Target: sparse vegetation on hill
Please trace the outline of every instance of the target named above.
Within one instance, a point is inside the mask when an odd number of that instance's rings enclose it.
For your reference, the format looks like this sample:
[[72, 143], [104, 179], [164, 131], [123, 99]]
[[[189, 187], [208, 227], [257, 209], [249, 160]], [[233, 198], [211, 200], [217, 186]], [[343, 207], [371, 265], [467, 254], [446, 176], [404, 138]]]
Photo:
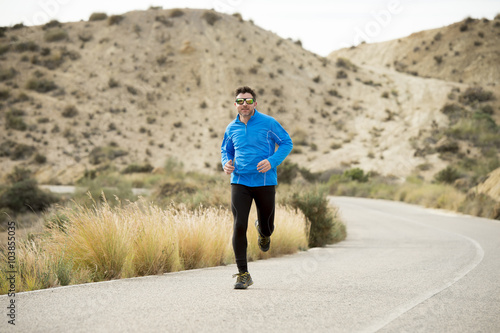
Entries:
[[333, 52], [331, 57], [335, 58], [339, 56], [349, 58], [357, 64], [365, 64], [393, 68], [397, 71], [417, 76], [437, 78], [448, 81], [494, 85], [500, 81], [500, 70], [496, 66], [498, 55], [498, 45], [500, 41], [499, 29], [500, 23], [497, 19], [491, 21], [486, 19], [481, 20], [468, 17], [464, 21], [455, 23], [443, 28], [414, 33], [408, 37], [382, 43], [370, 44], [365, 43], [353, 48]]
[[108, 17], [109, 16], [105, 13], [92, 13], [89, 18], [89, 21], [97, 21], [106, 20]]
[[[228, 119], [235, 117], [231, 93], [238, 84], [252, 85], [259, 91], [258, 110], [278, 118], [291, 133], [306, 133], [307, 140], [299, 138], [290, 160], [315, 172], [336, 168], [346, 169], [360, 164], [366, 169], [404, 177], [411, 173], [410, 168], [397, 168], [398, 163], [425, 164], [429, 154], [404, 156], [397, 151], [412, 149], [410, 141], [422, 127], [434, 122], [442, 128], [444, 119], [432, 106], [442, 105], [450, 89], [445, 83], [417, 81], [407, 84], [391, 72], [376, 72], [364, 68], [355, 55], [345, 54], [330, 58], [322, 58], [304, 50], [293, 41], [283, 39], [241, 19], [238, 15], [227, 15], [206, 10], [157, 9], [110, 16], [104, 13], [92, 13], [88, 22], [62, 23], [55, 21], [28, 30], [8, 29], [0, 40], [3, 60], [0, 70], [0, 88], [3, 110], [9, 111], [12, 104], [50, 122], [31, 124], [22, 117], [9, 118], [11, 130], [9, 140], [22, 142], [26, 126], [31, 128], [29, 145], [43, 153], [51, 163], [43, 165], [44, 172], [36, 172], [43, 167], [34, 160], [32, 166], [40, 182], [55, 181], [68, 184], [81, 177], [82, 169], [99, 167], [110, 160], [125, 165], [148, 159], [153, 167], [161, 166], [167, 154], [183, 159], [188, 170], [202, 170], [208, 174], [214, 173], [221, 135]], [[497, 100], [484, 101], [489, 91], [496, 95], [496, 90], [484, 85], [483, 90], [461, 95], [464, 102], [457, 100], [449, 102], [470, 107], [477, 97], [486, 105], [485, 113], [497, 122]], [[106, 142], [119, 142], [124, 153], [105, 158], [99, 157]], [[447, 30], [431, 33], [433, 43], [446, 43], [449, 37]], [[428, 163], [427, 180], [445, 166], [437, 163]], [[9, 172], [16, 163], [2, 164], [2, 171]], [[30, 94], [30, 99], [15, 98], [31, 91], [44, 95]], [[64, 147], [59, 142], [61, 135], [71, 144]], [[476, 29], [477, 21], [470, 21], [468, 29]], [[249, 45], [276, 45], [272, 48], [253, 47]], [[52, 110], [64, 110], [55, 119]], [[409, 120], [417, 114], [422, 123]], [[412, 93], [423, 89], [426, 94]], [[442, 66], [448, 66], [444, 56]], [[66, 131], [71, 124], [75, 130]], [[484, 31], [484, 39], [488, 38], [488, 32]], [[383, 129], [377, 124], [384, 121]]]
[[47, 31], [44, 36], [44, 40], [48, 42], [53, 42], [65, 40], [69, 37], [68, 36], [67, 32], [63, 29], [59, 28], [55, 28], [53, 29], [47, 30]]

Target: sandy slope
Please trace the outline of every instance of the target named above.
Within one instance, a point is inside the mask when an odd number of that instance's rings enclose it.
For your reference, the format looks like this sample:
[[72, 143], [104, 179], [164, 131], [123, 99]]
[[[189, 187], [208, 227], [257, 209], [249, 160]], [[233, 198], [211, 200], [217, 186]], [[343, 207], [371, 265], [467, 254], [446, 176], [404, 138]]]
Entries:
[[[0, 44], [12, 48], [0, 56], [0, 70], [14, 68], [17, 75], [0, 83], [0, 90], [7, 91], [10, 96], [0, 104], [0, 126], [6, 129], [7, 113], [21, 109], [28, 130], [8, 129], [0, 133], [1, 151], [12, 150], [22, 143], [46, 157], [47, 163], [37, 164], [33, 155], [15, 160], [0, 152], [0, 171], [4, 176], [15, 166], [30, 167], [42, 183], [72, 184], [86, 170], [102, 168], [110, 162], [120, 170], [133, 163], [148, 163], [160, 168], [169, 157], [182, 162], [186, 170], [196, 170], [209, 173], [220, 172], [219, 152], [224, 128], [235, 117], [232, 92], [239, 85], [250, 85], [258, 91], [258, 110], [276, 117], [292, 135], [296, 149], [289, 159], [313, 171], [358, 167], [404, 178], [419, 164], [428, 163], [427, 177], [440, 170], [444, 164], [435, 154], [417, 158], [410, 139], [426, 135], [433, 125], [445, 126], [447, 121], [440, 111], [452, 88], [465, 89], [466, 85], [457, 82], [419, 77], [381, 66], [371, 48], [391, 50], [393, 56], [406, 54], [407, 49], [399, 50], [394, 44], [364, 45], [354, 50], [344, 50], [323, 58], [305, 50], [292, 40], [285, 40], [240, 18], [201, 10], [182, 9], [183, 15], [172, 17], [173, 10], [151, 10], [126, 13], [118, 25], [110, 25], [105, 21], [65, 23], [61, 27], [69, 38], [55, 42], [46, 42], [43, 36], [54, 28], [34, 27], [7, 31]], [[47, 93], [41, 93], [25, 88], [31, 78], [53, 80], [59, 88]], [[20, 52], [14, 51], [23, 42], [33, 42], [37, 50]], [[69, 118], [62, 115], [67, 106], [74, 106], [79, 113]], [[62, 63], [51, 70], [46, 63], [62, 59]], [[347, 58], [347, 67], [337, 63], [339, 57]], [[408, 43], [420, 38], [409, 36]], [[436, 32], [425, 32], [426, 37]], [[103, 156], [96, 160], [99, 151]]]

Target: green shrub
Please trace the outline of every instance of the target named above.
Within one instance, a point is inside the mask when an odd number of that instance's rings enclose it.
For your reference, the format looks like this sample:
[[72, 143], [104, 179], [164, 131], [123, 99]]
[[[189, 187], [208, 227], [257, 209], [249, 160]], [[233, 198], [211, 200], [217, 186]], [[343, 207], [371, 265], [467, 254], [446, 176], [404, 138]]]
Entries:
[[42, 79], [32, 78], [27, 82], [26, 87], [26, 88], [30, 90], [34, 90], [38, 92], [43, 93], [49, 92], [58, 88], [56, 84], [52, 81], [46, 79]]
[[300, 173], [303, 178], [309, 182], [316, 182], [319, 178], [320, 174], [311, 172], [309, 169], [302, 167], [300, 167], [299, 170]]
[[338, 72], [337, 70], [336, 78], [339, 79], [344, 79], [348, 77], [347, 73], [343, 70], [339, 70]]
[[46, 162], [47, 160], [46, 156], [39, 153], [36, 154], [34, 159], [36, 163], [41, 164], [47, 163]]
[[482, 102], [489, 101], [493, 99], [493, 94], [491, 91], [487, 91], [485, 90], [481, 87], [470, 87], [466, 89], [466, 91], [459, 96], [459, 101], [464, 104], [467, 105], [472, 104], [475, 102]]
[[11, 129], [20, 131], [24, 131], [26, 130], [28, 126], [27, 125], [24, 121], [22, 117], [17, 114], [16, 114], [15, 110], [10, 110], [12, 111], [7, 112], [5, 118], [5, 128], [7, 129]]
[[11, 29], [13, 30], [17, 30], [22, 29], [25, 27], [24, 24], [25, 23], [16, 23], [18, 24], [14, 24]]
[[498, 125], [495, 122], [491, 115], [479, 112], [475, 112], [471, 118], [462, 119], [444, 132], [449, 137], [464, 140], [468, 140], [478, 147], [496, 147], [500, 148], [500, 133]]
[[53, 28], [58, 28], [62, 26], [62, 25], [59, 21], [55, 20], [51, 20], [42, 27], [43, 30], [45, 30]]
[[18, 143], [11, 152], [10, 155], [11, 160], [24, 160], [30, 158], [36, 150], [37, 149], [33, 146], [20, 143]]
[[111, 88], [114, 88], [119, 86], [119, 82], [113, 78], [110, 78], [108, 82], [108, 86]]
[[14, 50], [17, 52], [26, 52], [28, 51], [33, 52], [37, 52], [39, 49], [39, 47], [35, 42], [31, 41], [26, 41], [28, 42], [23, 42], [15, 44], [14, 46]]
[[447, 141], [437, 147], [436, 146], [436, 151], [440, 153], [445, 153], [447, 152], [452, 153], [456, 153], [459, 151], [459, 147], [458, 142], [451, 140], [447, 140]]
[[336, 62], [336, 66], [340, 68], [343, 68], [354, 71], [355, 73], [357, 70], [357, 66], [352, 63], [351, 61], [345, 58], [339, 57]]
[[79, 41], [80, 40], [85, 43], [91, 40], [92, 40], [93, 36], [90, 32], [84, 31], [78, 34]]
[[298, 165], [287, 160], [284, 161], [284, 162], [277, 167], [277, 173], [279, 182], [285, 184], [291, 184], [291, 183], [296, 177], [298, 173], [299, 168]]
[[307, 142], [308, 137], [308, 133], [300, 128], [296, 130], [292, 135], [294, 145], [294, 149], [296, 145], [297, 146], [301, 145], [306, 146], [308, 145], [308, 140]]
[[124, 16], [120, 15], [113, 15], [108, 18], [108, 25], [118, 25], [124, 18]]
[[434, 60], [435, 60], [437, 64], [441, 64], [443, 60], [443, 58], [440, 54], [439, 57], [437, 54], [435, 57], [434, 55]]
[[0, 157], [10, 157], [11, 154], [16, 144], [15, 142], [10, 140], [7, 140], [0, 143]]
[[183, 11], [179, 9], [172, 9], [169, 15], [171, 17], [179, 17], [184, 15], [184, 11]]
[[467, 116], [468, 112], [459, 105], [454, 103], [450, 104], [445, 104], [441, 110], [444, 114], [448, 116], [449, 119], [451, 124], [454, 124], [460, 119]]
[[13, 78], [17, 75], [17, 71], [13, 68], [12, 67], [8, 69], [0, 69], [0, 82], [12, 79]]
[[11, 49], [11, 45], [9, 44], [0, 44], [0, 55], [2, 55], [6, 53]]
[[239, 13], [235, 13], [231, 15], [236, 18], [239, 22], [243, 22], [243, 19], [241, 14]]
[[489, 114], [487, 115], [492, 115], [494, 114], [494, 110], [492, 106], [488, 104], [483, 106], [478, 110], [482, 113]]
[[345, 239], [346, 233], [345, 226], [341, 222], [336, 220], [334, 213], [327, 198], [325, 190], [315, 189], [301, 194], [297, 193], [294, 193], [291, 199], [291, 204], [294, 208], [299, 209], [304, 213], [310, 225], [309, 240], [309, 247], [319, 247], [334, 243]]
[[197, 187], [183, 181], [177, 181], [173, 182], [166, 182], [160, 185], [156, 191], [155, 196], [158, 198], [169, 198], [173, 197], [182, 196], [182, 194], [192, 195], [198, 191]]
[[44, 36], [44, 40], [47, 42], [54, 42], [68, 39], [68, 34], [64, 29], [60, 28], [57, 28], [53, 29], [47, 30]]
[[159, 66], [163, 66], [166, 62], [167, 61], [167, 57], [164, 55], [162, 55], [158, 57], [157, 56], [156, 60]]
[[205, 11], [202, 16], [202, 20], [203, 18], [209, 25], [213, 26], [217, 20], [221, 19], [221, 17], [213, 11]]
[[368, 174], [365, 174], [363, 170], [359, 168], [353, 168], [345, 171], [344, 170], [343, 177], [349, 180], [351, 180], [359, 182], [367, 182], [369, 178]]
[[127, 86], [127, 90], [130, 94], [135, 95], [139, 94], [138, 93], [138, 91], [135, 87], [131, 86]]
[[495, 121], [490, 114], [485, 113], [481, 112], [475, 112], [472, 118], [473, 120], [481, 125], [484, 125], [488, 130], [497, 131], [498, 127]]
[[16, 166], [7, 176], [6, 179], [10, 185], [15, 183], [30, 179], [32, 174], [32, 171], [28, 169]]
[[108, 17], [106, 13], [101, 13], [97, 12], [99, 13], [92, 13], [89, 18], [89, 21], [97, 21], [106, 20]]
[[447, 166], [446, 168], [438, 172], [434, 177], [437, 182], [451, 184], [461, 177], [460, 173], [454, 168], [450, 166]]
[[164, 16], [162, 15], [160, 15], [155, 17], [155, 21], [162, 23], [164, 26], [169, 27], [173, 27], [173, 25], [174, 25], [172, 21], [168, 19]]
[[145, 164], [140, 165], [138, 164], [131, 164], [126, 167], [122, 172], [123, 174], [138, 173], [150, 173], [154, 168], [151, 164], [147, 163]]
[[127, 155], [129, 153], [126, 151], [110, 145], [109, 146], [97, 147], [92, 150], [89, 155], [89, 162], [94, 165], [96, 165], [108, 161], [113, 160], [119, 157]]
[[73, 105], [69, 105], [65, 107], [62, 112], [62, 116], [66, 118], [72, 118], [78, 115], [78, 111], [76, 107]]
[[0, 195], [0, 207], [10, 208], [13, 212], [20, 213], [30, 211], [39, 212], [47, 208], [58, 201], [58, 198], [50, 193], [42, 191], [38, 186], [36, 180], [32, 179], [26, 179], [13, 184]]
[[0, 100], [7, 100], [10, 96], [10, 91], [7, 89], [0, 89]]
[[278, 88], [274, 88], [273, 87], [272, 92], [274, 95], [274, 96], [279, 97], [281, 97], [283, 93], [282, 90], [283, 89]]

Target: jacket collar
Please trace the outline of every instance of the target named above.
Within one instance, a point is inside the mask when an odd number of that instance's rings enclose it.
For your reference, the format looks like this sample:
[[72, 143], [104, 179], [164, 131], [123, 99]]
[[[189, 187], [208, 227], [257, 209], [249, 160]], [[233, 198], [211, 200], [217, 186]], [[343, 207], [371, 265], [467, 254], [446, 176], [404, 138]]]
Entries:
[[[256, 118], [260, 113], [256, 110], [258, 109], [254, 109], [254, 115], [250, 118], [249, 122], [253, 120], [252, 119]], [[239, 114], [237, 114], [235, 121], [238, 122], [242, 123], [239, 118]]]

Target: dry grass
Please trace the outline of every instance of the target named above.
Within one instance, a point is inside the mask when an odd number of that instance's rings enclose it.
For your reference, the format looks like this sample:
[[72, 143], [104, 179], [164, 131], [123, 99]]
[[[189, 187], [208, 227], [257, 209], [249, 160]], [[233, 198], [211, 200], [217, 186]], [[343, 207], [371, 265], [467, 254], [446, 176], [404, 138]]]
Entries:
[[[56, 213], [59, 219], [52, 218], [43, 233], [19, 244], [17, 255], [19, 276], [16, 287], [17, 291], [35, 290], [57, 286], [154, 274], [235, 263], [231, 243], [233, 218], [231, 212], [225, 208], [203, 207], [191, 211], [184, 205], [172, 205], [164, 209], [142, 200], [137, 202], [112, 206], [104, 199], [103, 203], [95, 204], [90, 208], [78, 204], [74, 207], [60, 208]], [[271, 250], [264, 254], [258, 249], [256, 229], [250, 225], [248, 234], [249, 240], [249, 259], [254, 260], [293, 253], [307, 248], [307, 234], [305, 218], [302, 214], [281, 206], [276, 207], [276, 228], [272, 238]], [[5, 294], [8, 288], [4, 282], [6, 269], [2, 266], [0, 293]], [[0, 253], [2, 265], [7, 263], [4, 250]], [[255, 211], [249, 221], [255, 220]]]
[[410, 183], [407, 182], [398, 189], [395, 194], [395, 200], [403, 201], [408, 203], [417, 204], [425, 207], [432, 208], [445, 209], [454, 211], [458, 211], [461, 204], [465, 199], [466, 195], [450, 185], [424, 183], [420, 184]]
[[264, 259], [281, 255], [294, 253], [298, 250], [306, 250], [308, 247], [308, 231], [309, 226], [306, 225], [306, 220], [302, 213], [297, 213], [294, 209], [281, 206], [277, 206], [276, 213], [275, 229], [271, 238], [271, 246], [269, 252], [263, 252], [259, 249], [257, 240], [258, 238], [257, 231], [253, 224], [257, 218], [257, 214], [254, 205], [250, 214], [248, 232], [247, 231], [248, 245], [247, 254], [250, 261], [253, 260]]
[[228, 211], [216, 208], [200, 208], [193, 212], [183, 209], [174, 211], [173, 217], [177, 232], [179, 243], [179, 254], [184, 268], [189, 269], [214, 266], [227, 264], [231, 262], [231, 255], [230, 232], [232, 224], [232, 217]]

